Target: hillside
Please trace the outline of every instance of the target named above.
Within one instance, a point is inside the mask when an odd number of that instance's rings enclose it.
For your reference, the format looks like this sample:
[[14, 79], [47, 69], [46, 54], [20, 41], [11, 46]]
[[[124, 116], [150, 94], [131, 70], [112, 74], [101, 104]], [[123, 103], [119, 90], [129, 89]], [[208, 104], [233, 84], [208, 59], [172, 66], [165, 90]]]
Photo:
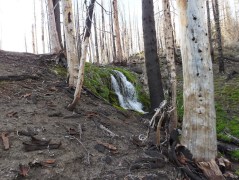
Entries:
[[[113, 69], [117, 69], [125, 73], [138, 88], [138, 92], [142, 91], [136, 75], [118, 67], [98, 67], [87, 64], [87, 73], [85, 86], [81, 100], [74, 113], [67, 110], [67, 105], [72, 101], [73, 91], [66, 86], [65, 79], [65, 70], [59, 65], [55, 65], [54, 61], [56, 57], [52, 55], [38, 55], [0, 51], [0, 95], [0, 118], [1, 122], [0, 131], [2, 137], [9, 140], [9, 149], [6, 142], [0, 144], [0, 176], [2, 180], [15, 179], [60, 179], [64, 180], [71, 179], [130, 179], [187, 179], [180, 169], [171, 163], [168, 158], [155, 149], [155, 135], [153, 131], [150, 135], [150, 139], [144, 143], [137, 141], [139, 135], [145, 135], [148, 129], [148, 122], [151, 117], [134, 112], [123, 110], [115, 100], [115, 94], [105, 85], [110, 82], [105, 76]], [[218, 125], [218, 137], [230, 142], [225, 132], [239, 138], [237, 123], [239, 111], [238, 106], [238, 86], [239, 78], [238, 74], [233, 74], [228, 80], [228, 75], [219, 75], [215, 66], [215, 93]], [[179, 101], [178, 105], [180, 118], [182, 121], [182, 83], [181, 66], [178, 66]], [[230, 72], [239, 70], [236, 63], [226, 63]], [[141, 92], [141, 100], [145, 100], [144, 105], [148, 103], [147, 96]], [[238, 158], [236, 151], [229, 157]], [[237, 170], [237, 164], [233, 163], [233, 170]]]

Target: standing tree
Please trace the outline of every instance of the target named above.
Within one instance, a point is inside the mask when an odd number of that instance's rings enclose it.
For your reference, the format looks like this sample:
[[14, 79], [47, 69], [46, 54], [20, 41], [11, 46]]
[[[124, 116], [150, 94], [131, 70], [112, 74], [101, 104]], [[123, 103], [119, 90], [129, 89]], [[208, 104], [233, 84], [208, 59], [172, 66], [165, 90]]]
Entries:
[[216, 117], [214, 103], [213, 69], [212, 68], [211, 58], [209, 49], [209, 45], [207, 25], [205, 21], [205, 14], [206, 10], [205, 5], [206, 5], [204, 0], [191, 1], [181, 0], [178, 3], [180, 11], [180, 44], [182, 55], [183, 71], [184, 85], [183, 83], [184, 101], [184, 111], [182, 135], [182, 139], [181, 143], [189, 149], [193, 155], [193, 157], [197, 162], [204, 161], [208, 162], [215, 159], [217, 152], [216, 125]]
[[76, 89], [74, 95], [74, 99], [72, 103], [68, 105], [68, 109], [71, 110], [73, 110], [75, 107], [78, 101], [80, 100], [81, 94], [82, 89], [84, 80], [84, 71], [86, 58], [88, 46], [89, 44], [89, 38], [91, 33], [91, 29], [93, 12], [94, 8], [95, 0], [91, 0], [91, 2], [88, 8], [87, 12], [87, 16], [85, 24], [85, 30], [83, 40], [83, 53], [81, 57], [79, 69], [77, 82]]
[[218, 50], [219, 58], [218, 57], [219, 65], [219, 71], [220, 73], [224, 73], [225, 69], [224, 68], [223, 51], [222, 46], [221, 31], [220, 22], [220, 18], [219, 9], [218, 0], [212, 0], [213, 11], [215, 23], [217, 39]]
[[61, 47], [63, 47], [62, 44], [62, 38], [61, 29], [60, 14], [60, 8], [59, 1], [61, 0], [53, 0], [54, 14], [55, 18], [56, 28], [58, 36], [58, 37]]
[[210, 1], [206, 0], [207, 14], [207, 19], [208, 31], [208, 35], [210, 47], [210, 52], [212, 60], [213, 63], [214, 61], [214, 52], [212, 42], [212, 38], [211, 25], [210, 10], [209, 6], [209, 2]]
[[116, 59], [114, 59], [114, 63], [119, 63], [123, 62], [122, 48], [121, 43], [120, 29], [119, 25], [118, 14], [118, 5], [117, 1], [119, 0], [113, 0], [114, 17], [114, 26], [116, 37]]
[[173, 29], [171, 21], [171, 17], [170, 6], [169, 0], [163, 0], [162, 2], [163, 4], [162, 5], [164, 12], [164, 32], [166, 48], [166, 57], [169, 71], [170, 81], [170, 86], [171, 103], [170, 103], [173, 109], [171, 113], [170, 121], [169, 126], [169, 131], [170, 133], [173, 129], [177, 128], [177, 112], [176, 99], [177, 93], [176, 89], [177, 85], [176, 75], [175, 58], [174, 42]]
[[75, 32], [75, 28], [73, 19], [72, 6], [72, 1], [70, 0], [62, 0], [62, 4], [63, 14], [64, 20], [63, 20], [65, 36], [66, 46], [67, 62], [68, 66], [68, 70], [69, 86], [71, 87], [76, 87], [78, 66], [79, 63], [76, 43]]
[[44, 10], [43, 6], [44, 8], [43, 4], [44, 6], [44, 2], [45, 1], [41, 0], [41, 29], [42, 27], [41, 31], [42, 35], [41, 33], [42, 46], [43, 50], [43, 55], [45, 52], [45, 42], [44, 33], [45, 35], [44, 29], [45, 15]]
[[60, 42], [59, 40], [57, 31], [56, 26], [54, 11], [53, 3], [52, 0], [48, 0], [47, 3], [48, 3], [47, 5], [49, 21], [48, 20], [49, 25], [49, 29], [50, 43], [49, 41], [50, 45], [50, 49], [51, 47], [50, 52], [53, 53], [59, 53], [61, 50]]
[[142, 18], [144, 45], [145, 61], [148, 80], [149, 89], [151, 106], [151, 110], [155, 110], [154, 109], [159, 107], [160, 103], [164, 100], [164, 96], [160, 70], [159, 59], [157, 53], [157, 49], [156, 32], [155, 28], [154, 11], [153, 0], [142, 0]]

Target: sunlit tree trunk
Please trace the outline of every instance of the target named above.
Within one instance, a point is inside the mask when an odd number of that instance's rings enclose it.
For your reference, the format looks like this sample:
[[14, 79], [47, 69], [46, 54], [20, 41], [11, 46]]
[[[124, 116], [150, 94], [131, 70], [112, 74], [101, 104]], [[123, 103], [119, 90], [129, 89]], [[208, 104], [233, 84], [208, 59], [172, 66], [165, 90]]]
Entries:
[[122, 48], [121, 43], [121, 39], [120, 30], [118, 16], [118, 0], [113, 0], [114, 17], [114, 25], [116, 37], [116, 59], [114, 59], [114, 63], [119, 63], [123, 62]]
[[59, 40], [57, 31], [56, 26], [55, 17], [54, 13], [53, 4], [52, 0], [47, 0], [48, 4], [47, 3], [48, 14], [49, 32], [50, 40], [49, 45], [50, 43], [50, 52], [53, 53], [59, 53], [61, 50], [61, 48]]
[[211, 26], [211, 19], [210, 14], [209, 1], [208, 0], [206, 1], [207, 13], [207, 19], [208, 31], [208, 35], [210, 47], [210, 52], [212, 60], [213, 63], [214, 61], [214, 52], [212, 43], [212, 39]]
[[38, 47], [37, 34], [37, 28], [36, 23], [37, 25], [36, 14], [35, 2], [36, 4], [35, 0], [34, 1], [33, 5], [34, 3], [34, 27], [35, 41], [35, 50], [36, 52], [34, 53], [38, 54]]
[[[114, 28], [113, 17], [112, 12], [111, 14], [110, 17], [111, 34], [112, 36], [111, 35], [112, 39], [113, 54], [113, 62], [117, 62], [116, 59], [117, 58], [116, 55], [116, 50], [115, 39], [114, 30], [115, 26]], [[110, 8], [111, 12], [113, 11], [113, 9], [111, 5]], [[110, 4], [112, 4], [112, 1], [110, 0]]]
[[162, 84], [160, 68], [158, 55], [157, 54], [157, 50], [156, 33], [155, 26], [154, 13], [153, 0], [142, 0], [142, 15], [143, 29], [144, 43], [145, 61], [148, 80], [149, 89], [151, 106], [151, 111], [155, 110], [154, 109], [159, 107], [160, 103], [164, 100], [164, 96]]
[[193, 158], [197, 161], [209, 161], [216, 158], [217, 153], [216, 124], [216, 118], [214, 102], [213, 72], [209, 47], [208, 32], [205, 15], [206, 11], [205, 5], [206, 5], [204, 0], [199, 0], [195, 1], [191, 0], [180, 0], [178, 2], [180, 14], [180, 43], [183, 67], [183, 77], [184, 85], [183, 83], [184, 103], [184, 113], [181, 143], [189, 149], [193, 155]]
[[63, 20], [65, 36], [66, 46], [67, 62], [68, 66], [68, 70], [69, 86], [71, 87], [75, 87], [77, 82], [77, 74], [79, 61], [78, 59], [78, 55], [76, 47], [75, 28], [74, 23], [72, 9], [72, 1], [70, 0], [62, 0]]
[[174, 42], [173, 29], [171, 21], [171, 17], [170, 6], [169, 0], [163, 0], [162, 2], [163, 4], [162, 5], [164, 13], [164, 32], [166, 48], [166, 55], [169, 72], [170, 78], [170, 85], [171, 85], [170, 89], [171, 93], [171, 104], [173, 111], [172, 109], [169, 125], [169, 131], [170, 133], [173, 129], [177, 128], [177, 112], [176, 99], [177, 93], [176, 89], [177, 85], [176, 75], [175, 58]]
[[99, 66], [100, 61], [99, 63], [99, 56], [98, 43], [97, 30], [96, 26], [97, 24], [95, 14], [94, 12], [94, 28], [95, 38], [95, 42], [96, 56], [96, 62]]
[[33, 52], [35, 55], [36, 51], [35, 38], [34, 24], [32, 24], [32, 44]]
[[79, 69], [77, 82], [76, 89], [74, 94], [74, 98], [73, 102], [69, 105], [68, 104], [68, 108], [69, 110], [73, 110], [80, 99], [84, 80], [84, 71], [86, 58], [88, 46], [89, 44], [89, 39], [91, 32], [92, 19], [94, 7], [95, 0], [91, 0], [91, 2], [88, 8], [87, 12], [87, 16], [85, 24], [85, 29], [83, 41], [83, 53], [81, 57]]
[[41, 37], [42, 43], [43, 53], [45, 53], [45, 39], [44, 32], [45, 34], [44, 28], [44, 24], [45, 20], [44, 22], [45, 18], [44, 8], [43, 4], [44, 6], [44, 0], [41, 0], [41, 34], [42, 32]]

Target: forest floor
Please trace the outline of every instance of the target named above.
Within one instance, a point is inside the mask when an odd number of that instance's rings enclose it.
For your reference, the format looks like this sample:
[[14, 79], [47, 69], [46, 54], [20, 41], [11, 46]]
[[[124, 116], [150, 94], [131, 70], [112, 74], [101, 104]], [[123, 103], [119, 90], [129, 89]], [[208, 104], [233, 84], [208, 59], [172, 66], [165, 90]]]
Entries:
[[[67, 86], [64, 79], [56, 75], [52, 68], [54, 64], [55, 57], [51, 55], [38, 55], [0, 51], [0, 132], [1, 136], [0, 141], [0, 180], [23, 179], [41, 180], [45, 179], [60, 180], [97, 179], [111, 180], [116, 179], [134, 180], [139, 179], [170, 179], [174, 180], [179, 179], [187, 179], [179, 168], [169, 162], [168, 158], [152, 148], [155, 143], [154, 133], [150, 134], [150, 139], [146, 144], [142, 144], [136, 140], [139, 135], [147, 133], [149, 117], [143, 116], [131, 111], [122, 111], [113, 107], [112, 105], [94, 96], [87, 91], [83, 91], [81, 100], [74, 113], [67, 110], [66, 107], [72, 100], [73, 93]], [[30, 137], [34, 135], [35, 139]], [[235, 67], [232, 63], [231, 67]]]

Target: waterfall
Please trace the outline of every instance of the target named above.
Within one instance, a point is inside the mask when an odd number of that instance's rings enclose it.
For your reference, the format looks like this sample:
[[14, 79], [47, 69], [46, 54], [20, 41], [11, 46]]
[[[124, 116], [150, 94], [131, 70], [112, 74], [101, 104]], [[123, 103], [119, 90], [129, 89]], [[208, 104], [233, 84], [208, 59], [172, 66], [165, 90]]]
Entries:
[[134, 85], [130, 82], [127, 79], [124, 75], [124, 74], [119, 71], [115, 70], [114, 71], [115, 76], [111, 74], [111, 83], [113, 88], [115, 92], [118, 97], [119, 102], [121, 107], [122, 107], [125, 109], [129, 109], [137, 111], [142, 113], [146, 113], [142, 110], [143, 107], [141, 103], [137, 101], [137, 94]]

